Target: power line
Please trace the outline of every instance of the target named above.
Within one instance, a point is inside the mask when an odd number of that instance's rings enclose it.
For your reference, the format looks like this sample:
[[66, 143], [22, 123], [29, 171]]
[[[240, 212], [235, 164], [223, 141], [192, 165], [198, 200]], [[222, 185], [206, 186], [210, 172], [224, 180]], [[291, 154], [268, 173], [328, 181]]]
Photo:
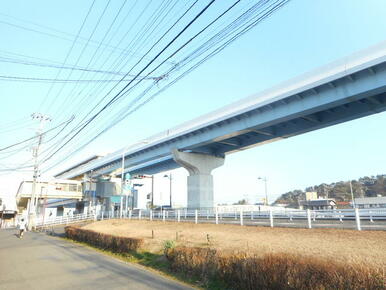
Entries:
[[[81, 25], [77, 33], [76, 37], [75, 37], [69, 50], [67, 53], [65, 58], [62, 64], [62, 66], [65, 66], [66, 63], [76, 43], [77, 39], [78, 39], [83, 28], [94, 6], [95, 2], [95, 0], [93, 0]], [[41, 107], [48, 97], [53, 87], [54, 83], [52, 83], [52, 84], [47, 92], [45, 97], [43, 100], [43, 101], [40, 106]], [[56, 79], [59, 77], [61, 70], [59, 70], [56, 75], [55, 78]]]
[[[122, 80], [120, 79], [112, 79], [110, 80], [100, 79], [58, 79], [46, 78], [30, 77], [8, 76], [4, 75], [0, 75], [0, 80], [7, 81], [28, 82], [39, 82], [60, 83], [87, 83], [100, 82], [104, 83], [115, 82]], [[145, 77], [145, 79], [150, 80], [156, 80], [160, 77]], [[124, 79], [124, 81], [127, 81], [132, 79]], [[134, 75], [128, 75], [131, 77]]]
[[[34, 136], [29, 138], [18, 142], [7, 146], [2, 148], [0, 148], [0, 151], [4, 151], [5, 150], [16, 146], [27, 142], [35, 139], [39, 137], [40, 136]], [[65, 122], [62, 123], [44, 132], [39, 133], [43, 136], [50, 132], [55, 130], [60, 127], [73, 121], [74, 120], [74, 116], [73, 115], [70, 119]]]
[[63, 144], [53, 153], [43, 161], [49, 160], [53, 156], [65, 146], [72, 140], [83, 130], [98, 116], [107, 108], [117, 100], [122, 92], [140, 75], [169, 47], [196, 21], [216, 0], [212, 0], [177, 34], [151, 61], [138, 73], [136, 77], [122, 88], [114, 97], [95, 114], [69, 139]]
[[[77, 152], [83, 148], [94, 140], [99, 136], [108, 130], [118, 122], [123, 119], [137, 110], [156, 96], [176, 82], [201, 64], [206, 61], [211, 57], [218, 53], [228, 45], [239, 37], [241, 36], [278, 9], [288, 2], [290, 0], [285, 0], [283, 1], [277, 1], [272, 4], [265, 9], [250, 23], [244, 28], [240, 31], [234, 36], [202, 60], [190, 68], [177, 78], [164, 87], [149, 98], [135, 107], [131, 110], [127, 111], [130, 106], [129, 106], [121, 110], [127, 114], [118, 114], [119, 119], [110, 126], [106, 128], [87, 142], [82, 146], [70, 154]], [[55, 164], [46, 170], [48, 170], [57, 165]], [[258, 8], [262, 6], [260, 2], [260, 6], [253, 6]], [[247, 13], [246, 13], [245, 16], [252, 15]], [[144, 94], [148, 93], [144, 90]], [[236, 23], [240, 23], [237, 20]]]

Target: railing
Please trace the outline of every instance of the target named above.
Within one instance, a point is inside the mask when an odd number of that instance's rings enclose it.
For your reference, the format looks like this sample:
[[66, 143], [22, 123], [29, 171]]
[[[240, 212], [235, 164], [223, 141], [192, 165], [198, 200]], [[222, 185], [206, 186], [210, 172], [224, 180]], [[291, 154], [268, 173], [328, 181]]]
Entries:
[[197, 210], [185, 209], [149, 210], [130, 210], [119, 217], [119, 212], [101, 212], [97, 215], [93, 214], [79, 214], [71, 216], [65, 216], [49, 218], [38, 217], [35, 221], [36, 227], [41, 227], [70, 224], [90, 220], [100, 220], [117, 218], [143, 220], [155, 220], [167, 222], [189, 222], [196, 223], [231, 224], [254, 226], [287, 227], [326, 228], [348, 228], [360, 230], [363, 228], [372, 229], [376, 226], [380, 229], [386, 230], [386, 208], [370, 209], [309, 210], [290, 210], [286, 209], [280, 210], [274, 208], [257, 211], [253, 210], [249, 211], [238, 210], [232, 211], [222, 212], [215, 208]]
[[35, 219], [35, 223], [34, 223], [36, 227], [42, 227], [49, 226], [62, 225], [76, 223], [89, 220], [97, 220], [97, 216], [93, 214], [88, 214], [84, 213], [86, 214], [78, 214], [70, 216], [63, 216], [51, 217], [39, 217]]
[[[142, 220], [141, 219], [165, 221], [204, 223], [224, 224], [255, 225], [288, 227], [304, 227], [308, 228], [319, 227], [344, 228], [355, 228], [360, 231], [363, 225], [367, 229], [373, 229], [375, 224], [381, 229], [386, 230], [386, 208], [372, 209], [350, 209], [328, 210], [280, 210], [270, 209], [258, 211], [245, 211], [221, 212], [214, 208], [209, 209], [191, 210], [190, 209], [160, 210], [129, 210], [125, 216], [124, 214], [121, 218]], [[110, 214], [103, 217], [112, 218], [115, 216]]]

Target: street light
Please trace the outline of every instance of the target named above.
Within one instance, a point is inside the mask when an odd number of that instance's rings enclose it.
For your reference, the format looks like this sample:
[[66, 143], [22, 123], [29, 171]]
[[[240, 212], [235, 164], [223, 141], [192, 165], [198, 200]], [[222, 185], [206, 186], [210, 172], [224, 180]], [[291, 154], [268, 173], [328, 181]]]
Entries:
[[260, 180], [264, 181], [265, 185], [265, 205], [268, 205], [269, 204], [268, 201], [267, 184], [267, 178], [265, 177], [258, 177], [258, 180]]
[[165, 174], [164, 177], [164, 178], [168, 178], [169, 179], [170, 193], [170, 208], [172, 208], [172, 174], [170, 173], [169, 175]]

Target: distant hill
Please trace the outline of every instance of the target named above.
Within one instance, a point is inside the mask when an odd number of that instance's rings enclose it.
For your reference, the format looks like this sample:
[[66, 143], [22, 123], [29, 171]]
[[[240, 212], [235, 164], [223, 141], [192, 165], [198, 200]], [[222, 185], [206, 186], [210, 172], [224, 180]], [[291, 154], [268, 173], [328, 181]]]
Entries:
[[[345, 181], [328, 184], [324, 183], [306, 188], [305, 190], [294, 190], [281, 195], [275, 202], [275, 204], [288, 204], [292, 207], [297, 207], [300, 200], [305, 200], [305, 192], [312, 191], [316, 191], [320, 197], [327, 197], [336, 199], [338, 201], [351, 201], [351, 194], [349, 182]], [[355, 198], [360, 197], [386, 196], [386, 174], [373, 176], [369, 177], [367, 176], [357, 179], [359, 180], [352, 180], [353, 194]]]

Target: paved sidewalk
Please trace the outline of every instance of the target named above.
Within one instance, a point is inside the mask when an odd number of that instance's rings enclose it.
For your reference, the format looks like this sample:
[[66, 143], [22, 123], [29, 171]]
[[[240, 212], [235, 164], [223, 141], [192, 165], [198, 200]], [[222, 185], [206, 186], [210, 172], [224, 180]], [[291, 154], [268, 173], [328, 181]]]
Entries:
[[0, 230], [0, 289], [99, 289], [192, 289], [184, 285], [132, 264], [125, 263], [92, 250], [63, 240], [40, 233], [27, 232], [22, 240], [16, 236], [16, 230]]

